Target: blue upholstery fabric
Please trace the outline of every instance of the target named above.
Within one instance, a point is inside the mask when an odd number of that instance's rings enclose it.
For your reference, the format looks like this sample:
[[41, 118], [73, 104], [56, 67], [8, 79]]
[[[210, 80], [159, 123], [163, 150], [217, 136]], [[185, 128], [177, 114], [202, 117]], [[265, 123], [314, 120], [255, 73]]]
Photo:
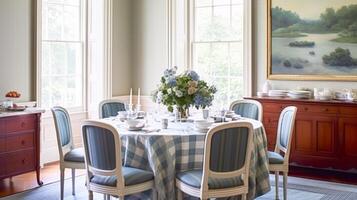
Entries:
[[287, 148], [288, 143], [290, 135], [289, 136], [292, 126], [292, 125], [294, 122], [292, 121], [293, 113], [294, 115], [293, 111], [288, 111], [282, 114], [283, 115], [282, 120], [281, 120], [279, 125], [280, 129], [280, 145], [285, 148]]
[[117, 116], [119, 111], [125, 111], [125, 105], [123, 103], [117, 102], [109, 102], [104, 104], [103, 104], [101, 108], [102, 116], [102, 118], [106, 118], [110, 117]]
[[[151, 180], [154, 178], [154, 174], [151, 172], [139, 169], [128, 167], [122, 167], [122, 171], [125, 182], [125, 186], [128, 186], [143, 183]], [[115, 176], [100, 176], [96, 175], [98, 176], [94, 176], [91, 178], [91, 182], [101, 185], [110, 186], [116, 187], [117, 181], [117, 177]]]
[[246, 154], [248, 137], [249, 129], [244, 127], [245, 128], [232, 128], [223, 130], [215, 133], [212, 138], [211, 152], [210, 163], [210, 170], [217, 172], [227, 172], [236, 170], [241, 168], [244, 166]]
[[268, 151], [269, 163], [270, 164], [283, 164], [284, 160], [284, 158], [279, 154], [275, 152]]
[[88, 164], [98, 169], [105, 170], [111, 170], [115, 169], [116, 165], [116, 159], [115, 142], [113, 134], [108, 130], [103, 128], [91, 126], [83, 126], [83, 141], [88, 145], [86, 145], [88, 149], [85, 149], [88, 154]]
[[64, 155], [64, 159], [65, 161], [76, 162], [80, 162], [84, 163], [85, 162], [84, 157], [84, 152], [83, 148], [76, 148], [78, 149], [74, 149], [70, 151]]
[[70, 127], [70, 121], [69, 117], [65, 111], [64, 110], [55, 108], [56, 109], [53, 109], [55, 117], [54, 118], [55, 122], [57, 125], [58, 129], [58, 133], [60, 137], [60, 141], [62, 146], [69, 144], [70, 140], [71, 136], [72, 138], [72, 133]]
[[[197, 188], [201, 188], [202, 174], [202, 170], [190, 170], [192, 171], [187, 171], [179, 173], [178, 173], [176, 177], [182, 182], [190, 186]], [[210, 178], [208, 179], [208, 183], [209, 189], [214, 189], [227, 188], [239, 186], [243, 185], [243, 182], [240, 176], [235, 178], [230, 178], [220, 179], [214, 178], [216, 179]]]
[[251, 103], [241, 102], [242, 103], [238, 103], [233, 106], [232, 109], [235, 113], [243, 117], [249, 118], [252, 119], [259, 120], [259, 107], [256, 105]]

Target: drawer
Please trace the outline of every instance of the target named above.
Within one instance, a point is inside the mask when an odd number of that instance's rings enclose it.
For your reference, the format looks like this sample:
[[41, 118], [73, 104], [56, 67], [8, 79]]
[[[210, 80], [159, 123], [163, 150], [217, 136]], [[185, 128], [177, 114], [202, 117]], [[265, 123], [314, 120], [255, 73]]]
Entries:
[[299, 105], [297, 106], [298, 110], [296, 110], [300, 113], [317, 113], [332, 114], [336, 114], [340, 111], [339, 110], [337, 107], [331, 106], [324, 106], [306, 105]]
[[2, 153], [6, 151], [6, 138], [5, 137], [1, 137], [0, 135], [0, 153]]
[[357, 106], [355, 107], [340, 107], [340, 113], [344, 115], [357, 115]]
[[263, 111], [267, 111], [273, 113], [280, 113], [284, 108], [288, 106], [288, 104], [272, 103], [263, 103]]
[[6, 154], [5, 158], [6, 160], [6, 173], [9, 174], [14, 174], [35, 170], [35, 160], [34, 149], [30, 149], [32, 150], [17, 151], [19, 152], [10, 153]]
[[3, 135], [5, 135], [6, 131], [5, 126], [5, 122], [4, 124], [5, 119], [4, 121], [5, 118], [0, 118], [0, 136]]
[[263, 121], [264, 127], [277, 127], [278, 125], [279, 118], [280, 114], [278, 113], [264, 113], [263, 117]]
[[7, 176], [6, 175], [6, 169], [5, 160], [5, 156], [2, 154], [0, 154], [0, 167], [1, 165], [0, 170], [0, 178], [3, 177]]
[[6, 119], [6, 132], [9, 133], [23, 131], [30, 130], [34, 130], [36, 126], [36, 115], [21, 115], [23, 116], [10, 117]]
[[34, 147], [34, 133], [32, 132], [28, 133], [27, 133], [16, 135], [18, 134], [9, 135], [6, 140], [6, 150], [7, 152], [21, 150], [30, 148]]

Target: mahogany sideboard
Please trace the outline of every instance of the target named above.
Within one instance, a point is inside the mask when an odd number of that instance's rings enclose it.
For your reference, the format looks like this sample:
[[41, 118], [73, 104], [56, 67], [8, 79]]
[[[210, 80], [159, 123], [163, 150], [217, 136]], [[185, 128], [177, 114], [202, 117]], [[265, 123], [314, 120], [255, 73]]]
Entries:
[[266, 131], [268, 142], [268, 146], [269, 150], [273, 150], [275, 146], [278, 123], [280, 113], [286, 106], [297, 106], [297, 112], [294, 134], [292, 140], [290, 160], [290, 165], [342, 171], [353, 173], [357, 173], [357, 102], [331, 101], [322, 101], [310, 99], [308, 100], [298, 100], [287, 98], [253, 97], [245, 99], [251, 99], [259, 101], [263, 106], [263, 123]]
[[36, 171], [38, 185], [42, 185], [42, 181], [40, 179], [40, 117], [43, 110], [35, 109], [28, 109], [28, 111], [18, 112], [8, 112], [0, 111], [0, 179], [4, 179], [32, 171]]

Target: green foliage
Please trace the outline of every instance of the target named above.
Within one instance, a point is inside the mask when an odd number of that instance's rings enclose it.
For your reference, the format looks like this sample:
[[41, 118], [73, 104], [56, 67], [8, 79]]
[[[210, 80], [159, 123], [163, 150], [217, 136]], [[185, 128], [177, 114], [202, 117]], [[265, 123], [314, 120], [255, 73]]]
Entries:
[[272, 8], [272, 30], [276, 30], [276, 29], [284, 27], [288, 27], [301, 21], [299, 15], [290, 11], [285, 10], [279, 7], [274, 7], [276, 8]]
[[291, 47], [313, 47], [315, 46], [315, 42], [307, 41], [293, 41], [295, 42], [290, 42], [289, 45]]
[[351, 57], [351, 53], [350, 53], [349, 49], [336, 48], [334, 52], [332, 52], [328, 55], [324, 55], [322, 59], [323, 59], [324, 64], [326, 64], [330, 66], [356, 66], [357, 64], [357, 60]]

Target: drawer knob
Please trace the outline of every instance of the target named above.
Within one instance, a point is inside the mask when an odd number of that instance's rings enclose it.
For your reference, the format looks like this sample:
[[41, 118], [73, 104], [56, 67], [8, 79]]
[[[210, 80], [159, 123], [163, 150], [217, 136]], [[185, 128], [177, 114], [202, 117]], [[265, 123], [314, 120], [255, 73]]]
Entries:
[[22, 159], [22, 164], [25, 164], [25, 159]]
[[326, 112], [330, 110], [327, 108], [325, 108], [324, 111], [326, 111]]
[[306, 107], [303, 109], [306, 111], [308, 111], [308, 108]]
[[22, 145], [25, 145], [25, 141], [23, 139], [21, 142]]

